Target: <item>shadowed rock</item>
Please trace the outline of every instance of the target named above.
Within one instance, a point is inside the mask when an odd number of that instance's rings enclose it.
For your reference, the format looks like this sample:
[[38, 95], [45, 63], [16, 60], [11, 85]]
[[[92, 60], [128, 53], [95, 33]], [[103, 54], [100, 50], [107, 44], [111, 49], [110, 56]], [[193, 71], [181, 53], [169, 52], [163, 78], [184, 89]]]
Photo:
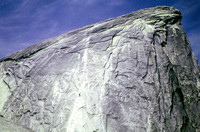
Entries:
[[196, 59], [192, 51], [186, 35], [181, 24], [181, 12], [171, 7], [155, 7], [141, 10], [122, 16], [98, 23], [49, 39], [26, 48], [0, 60], [0, 114], [7, 119], [27, 127], [36, 132], [139, 132], [191, 132], [200, 131], [200, 106], [199, 102], [200, 94], [200, 82], [199, 67]]

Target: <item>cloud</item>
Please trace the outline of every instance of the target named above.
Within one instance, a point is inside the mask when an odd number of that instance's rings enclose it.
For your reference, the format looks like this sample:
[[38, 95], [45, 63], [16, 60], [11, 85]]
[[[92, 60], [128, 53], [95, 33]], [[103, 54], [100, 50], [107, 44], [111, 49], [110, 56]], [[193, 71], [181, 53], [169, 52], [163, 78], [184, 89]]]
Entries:
[[[50, 20], [48, 19], [52, 12], [54, 12], [56, 8], [57, 1], [46, 4], [40, 3], [42, 6], [37, 7], [38, 3], [38, 0], [33, 1], [23, 0], [13, 6], [12, 11], [8, 12], [3, 10], [3, 9], [0, 9], [0, 12], [7, 12], [7, 14], [3, 16], [3, 13], [0, 13], [0, 49], [1, 53], [0, 54], [0, 58], [1, 58], [15, 52], [16, 51], [25, 48], [30, 45], [48, 38], [51, 37], [55, 36], [55, 32], [58, 31], [58, 23], [56, 20], [52, 19]], [[11, 6], [11, 3], [7, 2], [9, 3], [1, 3], [0, 6]], [[7, 10], [11, 7], [8, 7], [4, 9], [6, 10]]]
[[120, 6], [125, 3], [126, 0], [70, 0], [72, 1], [68, 1], [68, 4], [74, 5], [89, 6], [100, 4], [104, 3], [103, 4], [105, 5], [112, 6]]
[[173, 6], [181, 10], [182, 14], [187, 15], [192, 13], [193, 12], [194, 12], [199, 9], [200, 5], [200, 4], [199, 0], [194, 0], [190, 1], [186, 0], [181, 0], [183, 1], [179, 1], [175, 2], [175, 4]]
[[122, 6], [125, 2], [127, 0], [110, 0], [108, 3], [109, 6]]
[[87, 6], [89, 6], [97, 3], [101, 1], [102, 0], [71, 0], [69, 1], [65, 1], [65, 3], [66, 3], [70, 6], [74, 6], [81, 5], [82, 7]]
[[79, 3], [87, 5], [93, 4], [98, 1], [100, 0], [72, 0], [71, 2], [75, 4], [81, 4]]
[[[37, 42], [47, 39], [68, 31], [74, 29], [90, 24], [101, 21], [127, 13], [137, 9], [151, 7], [157, 2], [151, 2], [147, 0], [144, 4], [144, 0], [137, 1], [125, 0], [47, 0], [19, 0], [15, 1], [11, 0], [3, 0], [0, 4], [0, 46], [8, 47], [13, 50], [17, 50], [26, 47], [31, 44]], [[182, 22], [187, 34], [196, 34], [195, 30], [200, 24], [199, 17], [197, 17], [195, 12], [199, 10], [200, 4], [197, 0], [190, 1], [186, 0], [175, 2], [174, 7], [180, 9], [183, 15], [183, 20]], [[199, 54], [198, 49], [197, 43], [200, 40], [195, 36], [189, 36], [189, 40], [191, 41], [192, 46], [196, 46], [195, 54]]]

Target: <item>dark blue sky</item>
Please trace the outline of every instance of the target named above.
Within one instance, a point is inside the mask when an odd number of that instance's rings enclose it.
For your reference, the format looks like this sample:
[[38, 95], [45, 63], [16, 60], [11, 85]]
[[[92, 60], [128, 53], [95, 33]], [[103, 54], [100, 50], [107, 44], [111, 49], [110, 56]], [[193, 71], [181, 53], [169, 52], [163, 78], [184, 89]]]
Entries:
[[69, 31], [75, 29], [91, 24], [111, 18], [115, 17], [135, 11], [140, 9], [158, 6], [159, 5], [163, 5], [172, 6], [180, 10], [181, 10], [183, 17], [182, 24], [187, 34], [191, 44], [194, 52], [200, 62], [200, 0], [0, 0], [0, 58], [4, 57], [13, 53], [30, 45], [41, 41], [58, 35]]

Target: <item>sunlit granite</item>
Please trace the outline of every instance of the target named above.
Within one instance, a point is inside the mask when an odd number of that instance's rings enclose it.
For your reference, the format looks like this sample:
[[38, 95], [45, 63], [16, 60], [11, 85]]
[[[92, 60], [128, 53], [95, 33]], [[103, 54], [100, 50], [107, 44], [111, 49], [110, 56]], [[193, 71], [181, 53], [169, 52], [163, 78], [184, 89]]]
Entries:
[[36, 132], [176, 132], [196, 132], [200, 131], [200, 83], [199, 67], [182, 26], [181, 25], [181, 13], [177, 10], [171, 7], [157, 7], [141, 10], [129, 14], [91, 25], [70, 32], [44, 41], [31, 46], [2, 59], [0, 63], [0, 115], [6, 119], [27, 127]]

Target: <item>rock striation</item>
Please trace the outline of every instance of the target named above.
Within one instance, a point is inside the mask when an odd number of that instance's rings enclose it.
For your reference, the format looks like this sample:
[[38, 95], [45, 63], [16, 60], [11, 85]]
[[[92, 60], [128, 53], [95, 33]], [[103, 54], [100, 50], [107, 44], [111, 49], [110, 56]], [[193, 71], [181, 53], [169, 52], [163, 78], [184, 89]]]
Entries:
[[200, 73], [197, 61], [191, 49], [189, 42], [181, 24], [181, 15], [180, 11], [171, 7], [162, 6], [153, 8], [145, 9], [95, 24], [84, 27], [41, 42], [13, 54], [0, 60], [0, 115], [6, 119], [27, 127], [36, 132], [196, 132], [200, 131]]

